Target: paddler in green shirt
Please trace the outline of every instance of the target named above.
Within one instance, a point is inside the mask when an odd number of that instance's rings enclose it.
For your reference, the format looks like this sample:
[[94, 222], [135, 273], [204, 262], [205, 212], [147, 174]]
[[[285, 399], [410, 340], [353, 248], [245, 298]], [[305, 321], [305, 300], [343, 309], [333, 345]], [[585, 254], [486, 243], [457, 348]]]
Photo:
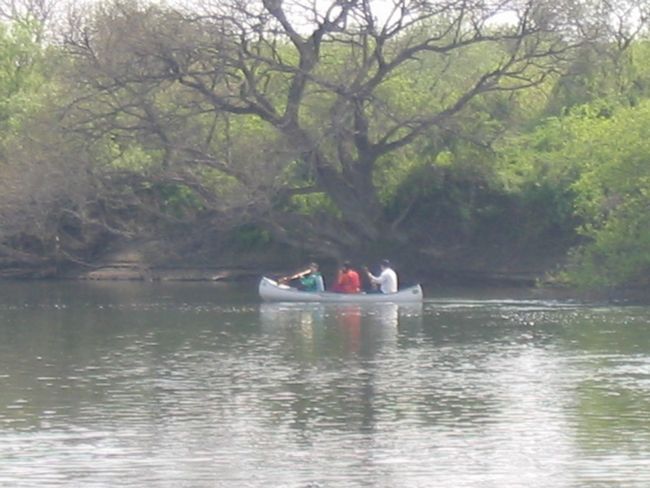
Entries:
[[308, 268], [289, 276], [278, 279], [278, 283], [286, 285], [295, 280], [299, 280], [298, 288], [303, 291], [318, 292], [325, 291], [324, 281], [322, 276], [319, 271], [319, 267], [317, 263], [313, 262], [310, 263]]
[[309, 264], [309, 268], [306, 273], [300, 277], [300, 288], [305, 291], [316, 292], [321, 292], [325, 290], [323, 278], [319, 270], [319, 265], [313, 262]]

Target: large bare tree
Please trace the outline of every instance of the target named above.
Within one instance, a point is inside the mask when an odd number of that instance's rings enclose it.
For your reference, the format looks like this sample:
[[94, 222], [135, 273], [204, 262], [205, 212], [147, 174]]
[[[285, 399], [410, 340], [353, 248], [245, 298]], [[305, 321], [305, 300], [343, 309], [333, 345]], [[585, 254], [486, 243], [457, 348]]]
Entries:
[[[75, 104], [74, 127], [97, 139], [110, 135], [122, 142], [131, 137], [163, 151], [160, 178], [185, 183], [203, 197], [206, 207], [223, 208], [224, 197], [206, 182], [206, 171], [216, 171], [237, 182], [237, 190], [226, 198], [238, 202], [239, 216], [260, 221], [286, 242], [299, 241], [330, 254], [383, 238], [391, 227], [383, 215], [377, 182], [378, 163], [435, 129], [452, 130], [455, 121], [474, 100], [494, 92], [522, 90], [544, 82], [548, 76], [558, 72], [588, 35], [597, 34], [596, 9], [589, 10], [578, 0], [223, 0], [201, 1], [184, 10], [117, 2], [94, 11], [87, 22], [77, 22], [67, 38], [68, 51], [75, 57], [74, 82], [79, 92]], [[291, 211], [286, 199], [311, 192], [325, 195], [337, 210], [308, 215]], [[242, 119], [258, 125], [259, 140], [245, 135]], [[394, 92], [418, 91], [409, 103], [400, 103]]]

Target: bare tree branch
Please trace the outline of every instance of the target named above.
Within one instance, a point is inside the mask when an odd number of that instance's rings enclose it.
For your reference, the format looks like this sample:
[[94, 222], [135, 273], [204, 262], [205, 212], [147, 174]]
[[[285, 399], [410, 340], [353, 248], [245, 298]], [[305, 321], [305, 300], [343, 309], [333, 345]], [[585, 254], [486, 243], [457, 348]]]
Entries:
[[[557, 2], [530, 0], [390, 0], [387, 11], [378, 8], [382, 2], [370, 0], [224, 0], [217, 2], [204, 1], [187, 10], [123, 4], [73, 28], [66, 39], [69, 51], [77, 60], [75, 77], [80, 86], [76, 127], [100, 137], [114, 130], [141, 143], [151, 140], [164, 149], [171, 174], [187, 182], [208, 201], [209, 187], [201, 187], [200, 167], [232, 177], [260, 204], [261, 213], [267, 212], [273, 197], [257, 198], [253, 196], [265, 192], [285, 195], [315, 189], [328, 195], [341, 212], [344, 221], [363, 238], [375, 239], [383, 223], [375, 177], [378, 158], [411, 144], [433, 127], [449, 128], [471, 103], [492, 93], [512, 92], [542, 84], [548, 77], [562, 71], [575, 50], [600, 32], [597, 26], [602, 12], [574, 0]], [[260, 161], [241, 153], [239, 162], [232, 158], [232, 139], [219, 136], [220, 116], [228, 113], [243, 126], [262, 120], [266, 138]], [[426, 105], [401, 105], [390, 90], [422, 90]], [[603, 9], [620, 13], [617, 31], [623, 45], [641, 30], [626, 31], [624, 13], [604, 1]], [[287, 175], [298, 161], [305, 176], [292, 181]], [[210, 123], [192, 122], [210, 113]], [[394, 88], [401, 79], [405, 86]]]

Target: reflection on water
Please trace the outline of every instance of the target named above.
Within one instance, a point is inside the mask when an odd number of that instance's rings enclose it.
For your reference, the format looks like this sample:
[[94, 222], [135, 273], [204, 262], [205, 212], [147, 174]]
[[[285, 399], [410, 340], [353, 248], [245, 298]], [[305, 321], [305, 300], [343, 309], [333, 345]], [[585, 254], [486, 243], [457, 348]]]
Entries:
[[650, 457], [650, 309], [642, 307], [614, 308], [535, 300], [430, 299], [422, 305], [372, 304], [259, 304], [253, 293], [203, 285], [0, 285], [0, 486], [23, 487], [407, 487], [533, 488], [650, 487], [647, 461]]
[[281, 332], [298, 333], [305, 344], [313, 345], [324, 335], [334, 336], [338, 337], [341, 349], [348, 352], [361, 352], [363, 344], [365, 354], [371, 354], [384, 344], [393, 342], [398, 338], [399, 327], [414, 329], [421, 323], [423, 307], [421, 303], [409, 304], [380, 303], [374, 304], [335, 304], [325, 303], [321, 304], [301, 303], [263, 303], [260, 307], [260, 322], [267, 333]]

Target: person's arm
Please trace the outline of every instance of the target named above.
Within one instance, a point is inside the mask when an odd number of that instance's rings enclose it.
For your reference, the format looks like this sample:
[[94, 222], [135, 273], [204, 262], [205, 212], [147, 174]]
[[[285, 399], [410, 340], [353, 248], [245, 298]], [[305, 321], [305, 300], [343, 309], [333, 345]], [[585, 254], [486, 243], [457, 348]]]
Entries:
[[306, 290], [311, 291], [315, 291], [317, 287], [316, 278], [313, 274], [309, 274], [300, 278], [300, 282], [301, 284]]
[[311, 269], [307, 269], [303, 270], [296, 273], [292, 275], [285, 276], [277, 280], [279, 284], [280, 283], [285, 284], [296, 279], [302, 278], [303, 277], [311, 272]]
[[380, 278], [375, 276], [371, 273], [367, 267], [364, 267], [363, 269], [368, 277], [372, 284], [379, 284], [380, 282]]
[[341, 269], [339, 269], [337, 270], [336, 279], [336, 284], [337, 286], [341, 284], [343, 274]]
[[379, 282], [380, 284], [379, 278], [375, 276], [371, 273], [367, 267], [363, 268], [367, 276], [370, 283], [371, 287], [373, 290], [377, 290], [379, 287]]
[[322, 275], [318, 274], [320, 275], [315, 276], [316, 284], [316, 291], [319, 292], [325, 291], [324, 279], [323, 279]]
[[336, 292], [340, 292], [341, 290], [343, 274], [340, 268], [339, 270], [337, 270], [336, 280], [334, 285], [331, 289]]

